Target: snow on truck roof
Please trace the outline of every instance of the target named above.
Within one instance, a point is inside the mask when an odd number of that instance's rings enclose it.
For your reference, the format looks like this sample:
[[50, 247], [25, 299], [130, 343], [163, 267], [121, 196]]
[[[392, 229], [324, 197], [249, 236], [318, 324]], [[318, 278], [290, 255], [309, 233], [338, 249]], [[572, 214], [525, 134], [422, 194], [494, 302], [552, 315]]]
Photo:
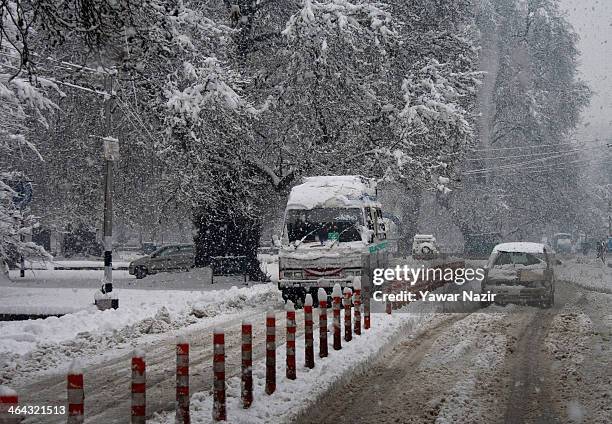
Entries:
[[540, 243], [526, 242], [512, 242], [510, 243], [505, 243], [499, 244], [494, 247], [493, 252], [507, 252], [528, 253], [535, 254], [539, 253], [543, 253], [546, 247], [547, 252], [551, 252], [551, 249], [545, 245]]
[[293, 187], [290, 193], [287, 204], [287, 209], [304, 209], [327, 208], [336, 207], [343, 208], [367, 206], [380, 206], [376, 199], [376, 185], [373, 180], [362, 176], [317, 176], [305, 178], [302, 184]]

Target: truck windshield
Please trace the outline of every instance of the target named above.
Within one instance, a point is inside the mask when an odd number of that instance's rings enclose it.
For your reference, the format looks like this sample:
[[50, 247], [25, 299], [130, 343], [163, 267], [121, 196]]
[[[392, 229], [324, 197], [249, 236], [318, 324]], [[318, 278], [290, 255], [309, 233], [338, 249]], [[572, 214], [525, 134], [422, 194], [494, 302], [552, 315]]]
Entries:
[[323, 243], [328, 240], [336, 240], [339, 236], [339, 242], [356, 241], [361, 241], [361, 235], [357, 227], [358, 225], [362, 225], [362, 213], [360, 209], [356, 208], [347, 209], [343, 208], [318, 208], [309, 210], [290, 210], [287, 212], [286, 225], [289, 242], [298, 242], [303, 239], [304, 243], [313, 242], [318, 242]]

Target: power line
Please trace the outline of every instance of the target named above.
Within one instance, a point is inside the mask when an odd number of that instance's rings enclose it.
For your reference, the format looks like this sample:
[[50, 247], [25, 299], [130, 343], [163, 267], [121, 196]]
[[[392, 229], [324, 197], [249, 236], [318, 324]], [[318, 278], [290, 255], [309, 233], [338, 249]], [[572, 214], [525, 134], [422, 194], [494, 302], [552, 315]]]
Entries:
[[464, 161], [473, 161], [496, 160], [522, 158], [528, 157], [541, 156], [552, 154], [569, 153], [574, 152], [578, 153], [579, 152], [591, 150], [599, 149], [603, 146], [596, 146], [598, 147], [579, 148], [563, 151], [536, 152], [531, 153], [527, 154], [508, 156], [504, 156], [475, 158], [469, 158]]
[[[529, 165], [546, 161], [548, 160], [560, 158], [569, 155], [566, 153], [564, 154], [558, 154], [552, 155], [548, 157], [539, 158], [529, 161], [514, 163], [505, 165], [501, 165], [496, 167], [490, 168], [484, 168], [466, 171], [464, 174], [468, 174], [485, 172], [491, 170], [499, 170], [520, 167], [524, 168], [524, 165]], [[575, 153], [571, 151], [570, 155]]]
[[[507, 175], [510, 173], [518, 173], [531, 174], [543, 173], [549, 170], [557, 170], [564, 169], [570, 166], [578, 167], [576, 166], [587, 165], [592, 166], [612, 163], [612, 160], [607, 160], [596, 162], [594, 162], [590, 159], [581, 159], [559, 164], [551, 164], [543, 166], [537, 166], [503, 169], [501, 169], [500, 175]], [[470, 173], [462, 174], [465, 176], [477, 176], [486, 174], [486, 172], [480, 172], [478, 173]], [[496, 169], [492, 168], [487, 171], [495, 171]]]
[[[498, 151], [511, 150], [532, 149], [536, 149], [544, 147], [554, 147], [564, 145], [571, 145], [576, 146], [577, 142], [565, 142], [550, 144], [542, 144], [526, 146], [509, 147], [497, 148], [488, 148], [474, 149], [470, 149], [470, 151], [475, 152], [483, 152]], [[592, 140], [588, 141], [584, 141], [580, 143], [600, 142], [603, 140]]]

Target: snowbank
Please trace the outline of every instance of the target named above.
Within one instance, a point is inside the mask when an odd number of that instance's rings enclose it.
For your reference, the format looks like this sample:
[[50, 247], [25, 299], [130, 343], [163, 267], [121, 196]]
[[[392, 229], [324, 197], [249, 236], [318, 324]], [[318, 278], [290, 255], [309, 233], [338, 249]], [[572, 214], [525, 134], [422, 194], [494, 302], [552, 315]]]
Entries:
[[577, 257], [576, 259], [564, 261], [562, 265], [554, 267], [557, 280], [561, 280], [569, 282], [587, 289], [604, 293], [612, 294], [612, 268], [606, 266], [599, 260], [592, 258]]
[[[146, 327], [147, 321], [159, 328], [142, 328], [148, 331], [159, 332], [164, 328], [163, 324], [151, 322], [155, 320], [175, 326], [183, 323], [187, 325], [198, 318], [214, 316], [228, 309], [241, 307], [251, 303], [255, 305], [257, 301], [267, 297], [276, 297], [278, 289], [274, 284], [263, 284], [240, 288], [234, 287], [228, 289], [204, 292], [193, 291], [159, 290], [121, 290], [120, 307], [116, 310], [100, 311], [92, 305], [80, 311], [62, 316], [36, 320], [0, 322], [0, 355], [9, 353], [24, 355], [32, 351], [42, 344], [60, 343], [86, 333], [97, 334], [112, 332], [126, 327], [142, 324]], [[93, 294], [91, 289], [56, 289], [53, 301], [61, 302], [93, 301]], [[22, 295], [28, 296], [28, 292], [33, 292], [30, 297], [36, 302], [41, 295], [49, 302], [48, 292], [37, 289], [2, 288], [3, 292], [8, 291], [17, 291]], [[39, 312], [44, 308], [35, 305]]]

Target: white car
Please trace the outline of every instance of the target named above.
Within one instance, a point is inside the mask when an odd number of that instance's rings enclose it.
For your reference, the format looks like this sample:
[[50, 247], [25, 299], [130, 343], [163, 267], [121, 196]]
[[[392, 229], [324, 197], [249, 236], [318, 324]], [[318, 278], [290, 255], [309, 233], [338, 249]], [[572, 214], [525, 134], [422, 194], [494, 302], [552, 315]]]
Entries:
[[432, 235], [416, 234], [413, 240], [412, 250], [412, 254], [413, 258], [418, 259], [427, 259], [433, 257], [439, 253], [435, 237]]
[[520, 242], [498, 244], [494, 249], [485, 268], [485, 277], [482, 282], [482, 293], [490, 293], [495, 295], [495, 302], [501, 304], [511, 303], [530, 304], [548, 308], [554, 305], [555, 278], [553, 266], [553, 257], [554, 253], [551, 248], [541, 243]]

